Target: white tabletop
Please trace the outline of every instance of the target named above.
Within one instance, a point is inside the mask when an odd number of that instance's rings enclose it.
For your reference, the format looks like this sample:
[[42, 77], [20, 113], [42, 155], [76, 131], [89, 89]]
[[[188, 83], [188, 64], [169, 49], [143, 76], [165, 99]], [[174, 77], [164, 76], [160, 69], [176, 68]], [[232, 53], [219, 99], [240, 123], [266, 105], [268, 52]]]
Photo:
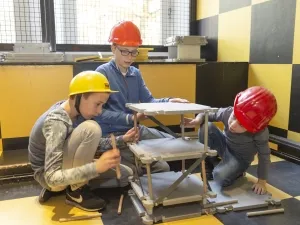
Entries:
[[157, 115], [162, 114], [166, 115], [171, 114], [179, 114], [194, 113], [194, 114], [198, 113], [202, 113], [207, 111], [209, 112], [213, 112], [217, 111], [217, 108], [212, 108], [208, 106], [199, 104], [191, 103], [172, 103], [169, 102], [165, 103], [136, 103], [138, 104], [127, 103], [126, 106], [134, 111], [139, 113], [143, 113], [146, 115]]

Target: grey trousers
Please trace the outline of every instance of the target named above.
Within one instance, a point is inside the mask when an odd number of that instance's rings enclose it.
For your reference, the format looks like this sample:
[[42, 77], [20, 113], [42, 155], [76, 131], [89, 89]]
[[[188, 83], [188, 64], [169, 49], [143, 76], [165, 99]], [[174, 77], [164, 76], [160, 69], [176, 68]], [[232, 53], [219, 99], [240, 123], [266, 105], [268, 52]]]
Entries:
[[[77, 127], [73, 131], [69, 136], [66, 141], [64, 145], [63, 165], [63, 169], [67, 169], [81, 166], [91, 162], [94, 160], [94, 157], [101, 138], [102, 134], [101, 128], [97, 122], [91, 120], [87, 120], [82, 123]], [[133, 171], [128, 167], [121, 164], [120, 167], [121, 173], [121, 177], [119, 181], [116, 177], [116, 173], [115, 169], [110, 169], [103, 173], [99, 174], [99, 176], [85, 183], [80, 183], [71, 185], [72, 191], [88, 183], [90, 187], [94, 189], [98, 188], [121, 187], [128, 185], [128, 177], [133, 175]], [[60, 187], [61, 190], [66, 187]], [[52, 190], [55, 191], [60, 191], [58, 190]]]

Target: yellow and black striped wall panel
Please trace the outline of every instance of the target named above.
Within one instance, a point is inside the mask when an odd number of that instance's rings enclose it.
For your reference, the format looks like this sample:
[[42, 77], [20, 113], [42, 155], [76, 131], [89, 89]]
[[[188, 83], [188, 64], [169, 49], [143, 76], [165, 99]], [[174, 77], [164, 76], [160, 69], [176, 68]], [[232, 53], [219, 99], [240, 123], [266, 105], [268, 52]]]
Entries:
[[272, 90], [276, 97], [278, 102], [278, 112], [270, 124], [270, 132], [276, 135], [283, 136], [295, 141], [300, 141], [300, 41], [300, 0], [289, 0], [287, 1], [276, 0], [196, 0], [197, 10], [197, 20], [191, 22], [191, 34], [208, 36], [208, 44], [200, 54], [209, 61], [228, 62], [249, 62], [248, 79], [248, 86], [261, 85]]
[[67, 98], [69, 83], [73, 75], [73, 67], [70, 65], [46, 65], [42, 66], [36, 65], [4, 65], [0, 67], [0, 102], [1, 106], [0, 115], [0, 141], [1, 139], [0, 149], [13, 149], [26, 148], [28, 141], [28, 137], [32, 127], [37, 118], [53, 104], [57, 101]]

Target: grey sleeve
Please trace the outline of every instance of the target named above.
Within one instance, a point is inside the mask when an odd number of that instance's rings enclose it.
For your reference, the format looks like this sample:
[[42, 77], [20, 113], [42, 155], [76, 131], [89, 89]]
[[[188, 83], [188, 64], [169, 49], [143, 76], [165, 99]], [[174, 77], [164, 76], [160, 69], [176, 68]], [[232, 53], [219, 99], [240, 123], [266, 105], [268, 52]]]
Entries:
[[[112, 142], [110, 137], [105, 137], [107, 138], [101, 138], [100, 141], [99, 146], [97, 150], [96, 155], [100, 155], [98, 154], [104, 151], [110, 150], [114, 147], [112, 147]], [[124, 142], [123, 137], [123, 135], [119, 136], [116, 136], [116, 144], [117, 148], [119, 148], [127, 146], [128, 145]]]
[[[211, 122], [223, 122], [225, 124], [227, 123], [232, 111], [232, 108], [230, 107], [226, 108], [220, 108], [214, 113], [209, 113], [208, 117], [208, 121]], [[201, 119], [204, 123], [204, 115], [205, 114], [201, 113], [196, 116], [203, 118]]]
[[74, 168], [68, 169], [62, 169], [63, 161], [63, 148], [66, 138], [68, 126], [61, 120], [51, 118], [45, 120], [43, 128], [43, 134], [46, 140], [45, 161], [45, 180], [48, 186], [52, 188], [59, 186], [65, 186], [85, 182], [89, 180], [98, 176], [96, 169], [96, 163], [92, 162], [82, 166]]
[[268, 171], [270, 163], [270, 149], [268, 143], [268, 139], [269, 133], [267, 129], [255, 135], [254, 140], [257, 148], [258, 154], [258, 164], [257, 173], [258, 179], [267, 180], [268, 176]]

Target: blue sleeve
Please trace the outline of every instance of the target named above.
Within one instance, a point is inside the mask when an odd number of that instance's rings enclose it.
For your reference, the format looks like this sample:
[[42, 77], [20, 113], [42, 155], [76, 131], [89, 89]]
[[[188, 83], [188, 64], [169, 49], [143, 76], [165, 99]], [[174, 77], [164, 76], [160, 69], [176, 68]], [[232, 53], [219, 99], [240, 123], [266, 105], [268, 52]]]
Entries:
[[[106, 109], [103, 108], [102, 114], [97, 117], [93, 118], [99, 123], [100, 123], [103, 121], [110, 121], [110, 124], [115, 125], [130, 125], [131, 123], [131, 115], [129, 114], [127, 114], [121, 111], [113, 111]], [[95, 70], [98, 72], [102, 74], [108, 78], [109, 81], [108, 75], [105, 70], [105, 67], [102, 65]]]
[[108, 78], [107, 75], [107, 74], [103, 65], [99, 65], [101, 66], [97, 67], [95, 71], [101, 73], [102, 74]]
[[138, 73], [139, 81], [139, 90], [140, 102], [145, 103], [153, 103], [164, 102], [168, 102], [170, 98], [164, 98], [156, 99], [154, 98], [149, 90], [146, 85], [139, 71], [135, 71]]
[[104, 109], [103, 110], [100, 116], [93, 118], [99, 123], [101, 123], [101, 121], [110, 121], [110, 124], [117, 125], [130, 125], [132, 124], [132, 120], [131, 119], [132, 115], [131, 114], [127, 114], [121, 111], [115, 112], [117, 111], [112, 111]]
[[[118, 125], [132, 125], [133, 123], [132, 118], [132, 114], [127, 114], [123, 112], [117, 112], [103, 109], [102, 113], [98, 116], [93, 118], [97, 123], [101, 124], [103, 120], [104, 121], [108, 121], [111, 123], [109, 124]], [[73, 124], [74, 129], [77, 126], [86, 120], [80, 115]]]

